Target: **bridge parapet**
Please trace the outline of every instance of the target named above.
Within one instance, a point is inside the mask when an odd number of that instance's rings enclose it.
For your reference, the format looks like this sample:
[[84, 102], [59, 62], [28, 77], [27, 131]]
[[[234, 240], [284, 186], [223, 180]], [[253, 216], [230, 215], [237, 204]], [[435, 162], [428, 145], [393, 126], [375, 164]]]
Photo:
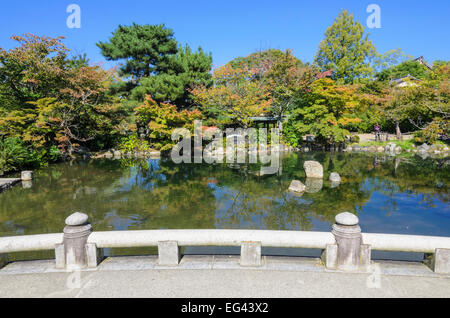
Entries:
[[244, 267], [261, 267], [261, 247], [297, 248], [323, 249], [322, 259], [326, 268], [344, 271], [364, 271], [371, 263], [371, 250], [415, 252], [425, 253], [425, 262], [437, 273], [450, 274], [450, 237], [362, 233], [358, 218], [353, 214], [345, 212], [336, 216], [336, 221], [331, 232], [253, 230], [157, 230], [93, 232], [87, 214], [75, 213], [67, 218], [64, 233], [0, 238], [0, 268], [7, 264], [7, 253], [46, 250], [55, 250], [55, 268], [70, 270], [88, 268], [96, 268], [103, 258], [103, 248], [158, 247], [159, 265], [164, 266], [178, 266], [181, 257], [180, 246], [236, 246], [241, 247], [240, 265]]

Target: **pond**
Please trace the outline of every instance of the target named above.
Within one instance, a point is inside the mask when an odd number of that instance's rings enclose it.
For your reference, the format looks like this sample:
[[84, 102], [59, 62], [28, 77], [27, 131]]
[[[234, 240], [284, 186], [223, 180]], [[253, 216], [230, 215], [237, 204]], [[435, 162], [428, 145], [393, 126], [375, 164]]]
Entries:
[[[62, 232], [65, 218], [75, 211], [87, 213], [95, 231], [166, 229], [251, 229], [329, 231], [337, 214], [346, 211], [359, 215], [362, 232], [450, 236], [450, 213], [448, 185], [450, 168], [448, 159], [430, 159], [424, 160], [419, 157], [405, 158], [353, 153], [311, 153], [292, 153], [281, 157], [282, 168], [278, 174], [260, 176], [259, 165], [195, 164], [175, 164], [169, 158], [142, 160], [96, 160], [57, 164], [35, 171], [35, 179], [30, 187], [17, 186], [0, 194], [0, 236], [11, 236]], [[294, 178], [305, 183], [303, 164], [305, 160], [317, 160], [324, 166], [325, 176], [323, 184], [314, 185], [314, 191], [299, 196], [286, 191]], [[240, 253], [235, 249], [190, 247], [185, 249], [185, 253]], [[108, 250], [109, 255], [126, 254], [156, 253], [156, 248]], [[294, 251], [279, 249], [266, 249], [265, 253], [294, 255], [317, 255], [318, 251]], [[328, 180], [330, 172], [338, 172], [342, 178], [341, 184], [336, 188]], [[24, 259], [52, 255], [45, 253], [16, 254], [15, 258]], [[397, 257], [414, 260], [424, 256], [407, 254], [396, 253]], [[377, 257], [392, 257], [392, 253], [379, 253]]]

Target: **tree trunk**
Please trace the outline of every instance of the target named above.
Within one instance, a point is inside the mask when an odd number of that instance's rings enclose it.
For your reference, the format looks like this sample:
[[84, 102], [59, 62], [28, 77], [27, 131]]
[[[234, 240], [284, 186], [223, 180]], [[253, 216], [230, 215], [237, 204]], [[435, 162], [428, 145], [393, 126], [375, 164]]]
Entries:
[[399, 122], [397, 120], [396, 122], [396, 136], [397, 140], [402, 140], [402, 134], [399, 126]]

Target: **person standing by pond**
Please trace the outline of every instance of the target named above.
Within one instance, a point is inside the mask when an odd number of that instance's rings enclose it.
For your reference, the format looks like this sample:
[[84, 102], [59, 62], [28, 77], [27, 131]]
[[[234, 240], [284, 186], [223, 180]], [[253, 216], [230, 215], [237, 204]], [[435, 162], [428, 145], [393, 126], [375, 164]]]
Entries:
[[375, 134], [375, 141], [381, 141], [381, 129], [378, 123], [377, 123], [374, 128]]

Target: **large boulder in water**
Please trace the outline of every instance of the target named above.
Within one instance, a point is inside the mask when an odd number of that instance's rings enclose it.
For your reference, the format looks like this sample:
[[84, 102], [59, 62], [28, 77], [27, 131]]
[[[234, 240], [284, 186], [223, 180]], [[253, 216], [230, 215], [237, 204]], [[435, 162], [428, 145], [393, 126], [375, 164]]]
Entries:
[[308, 178], [319, 178], [323, 179], [323, 167], [319, 162], [315, 161], [307, 161], [304, 163], [304, 167], [307, 179]]

